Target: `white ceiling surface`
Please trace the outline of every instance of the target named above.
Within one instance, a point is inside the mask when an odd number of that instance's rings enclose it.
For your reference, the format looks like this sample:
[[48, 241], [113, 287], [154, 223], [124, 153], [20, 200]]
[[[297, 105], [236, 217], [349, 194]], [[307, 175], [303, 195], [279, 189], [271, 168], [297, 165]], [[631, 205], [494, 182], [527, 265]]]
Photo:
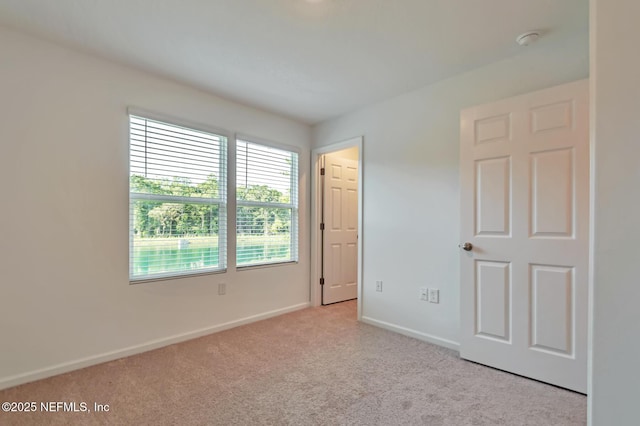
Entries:
[[588, 37], [588, 0], [214, 0], [0, 0], [0, 24], [60, 42], [189, 84], [227, 98], [276, 112], [312, 124], [423, 86], [453, 75], [517, 54], [521, 49], [515, 43], [516, 35], [531, 29], [544, 30], [538, 45], [557, 43], [569, 37]]

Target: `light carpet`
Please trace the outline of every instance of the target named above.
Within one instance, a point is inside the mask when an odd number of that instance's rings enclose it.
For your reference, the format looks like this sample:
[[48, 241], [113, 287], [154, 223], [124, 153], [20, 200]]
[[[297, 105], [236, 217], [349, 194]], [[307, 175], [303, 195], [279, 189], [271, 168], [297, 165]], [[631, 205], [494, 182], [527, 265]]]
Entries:
[[[586, 425], [586, 396], [462, 360], [456, 352], [388, 331], [357, 322], [355, 300], [320, 308], [310, 308], [144, 353], [1, 391], [0, 402], [85, 402], [90, 412], [43, 412], [40, 408], [34, 413], [0, 413], [0, 425], [365, 425]], [[94, 403], [108, 404], [109, 412], [94, 412]]]

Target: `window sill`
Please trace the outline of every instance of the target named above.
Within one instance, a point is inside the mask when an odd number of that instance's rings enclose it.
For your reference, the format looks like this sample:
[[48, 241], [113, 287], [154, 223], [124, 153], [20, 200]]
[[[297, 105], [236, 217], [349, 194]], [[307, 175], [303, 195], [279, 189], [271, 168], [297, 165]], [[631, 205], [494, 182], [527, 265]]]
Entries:
[[129, 279], [129, 284], [133, 285], [145, 283], [163, 281], [172, 280], [195, 277], [208, 275], [212, 275], [226, 273], [228, 269], [224, 269], [214, 270], [194, 272], [185, 273], [179, 274], [167, 275], [151, 276], [143, 278], [137, 279]]
[[266, 263], [247, 265], [239, 265], [235, 268], [238, 272], [256, 269], [270, 268], [274, 267], [285, 266], [295, 265], [299, 263], [299, 261], [285, 261], [283, 262]]

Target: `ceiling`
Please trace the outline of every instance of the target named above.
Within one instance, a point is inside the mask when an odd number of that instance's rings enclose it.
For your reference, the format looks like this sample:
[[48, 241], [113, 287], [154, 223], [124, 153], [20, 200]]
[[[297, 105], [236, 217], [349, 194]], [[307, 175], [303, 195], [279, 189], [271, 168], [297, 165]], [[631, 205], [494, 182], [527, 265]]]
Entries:
[[423, 86], [453, 75], [517, 54], [523, 50], [514, 42], [517, 35], [531, 29], [542, 30], [543, 36], [537, 44], [526, 49], [557, 43], [569, 37], [588, 37], [588, 0], [113, 0], [0, 0], [0, 24], [59, 42], [174, 79], [230, 99], [282, 114], [312, 124]]

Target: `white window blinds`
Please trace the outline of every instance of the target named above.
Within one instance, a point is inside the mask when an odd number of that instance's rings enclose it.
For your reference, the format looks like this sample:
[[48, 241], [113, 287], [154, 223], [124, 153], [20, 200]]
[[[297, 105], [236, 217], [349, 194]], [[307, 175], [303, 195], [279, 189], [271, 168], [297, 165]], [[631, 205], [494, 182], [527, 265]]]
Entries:
[[219, 135], [130, 114], [130, 279], [134, 281], [222, 270], [226, 268], [226, 137]]
[[298, 153], [292, 152], [238, 139], [236, 161], [237, 221], [237, 266], [245, 266], [298, 261]]

